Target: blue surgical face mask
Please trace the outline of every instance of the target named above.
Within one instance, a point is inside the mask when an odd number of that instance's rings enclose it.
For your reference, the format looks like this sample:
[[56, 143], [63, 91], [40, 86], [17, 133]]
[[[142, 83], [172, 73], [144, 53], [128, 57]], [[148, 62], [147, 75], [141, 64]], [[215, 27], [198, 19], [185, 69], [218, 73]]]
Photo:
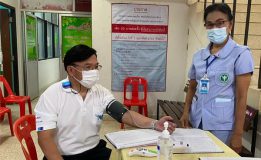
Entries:
[[215, 44], [222, 44], [226, 39], [228, 35], [227, 34], [226, 27], [223, 27], [221, 28], [207, 29], [207, 34], [208, 38], [210, 41], [211, 42]]

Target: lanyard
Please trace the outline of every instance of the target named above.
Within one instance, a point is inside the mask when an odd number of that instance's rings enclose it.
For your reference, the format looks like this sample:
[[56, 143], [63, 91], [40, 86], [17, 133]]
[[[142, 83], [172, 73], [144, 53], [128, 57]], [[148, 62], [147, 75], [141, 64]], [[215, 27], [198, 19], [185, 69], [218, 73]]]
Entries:
[[207, 71], [208, 67], [217, 59], [216, 55], [212, 61], [211, 60], [209, 64], [208, 62], [208, 59], [211, 57], [209, 56], [206, 61], [206, 72], [205, 72], [207, 75]]

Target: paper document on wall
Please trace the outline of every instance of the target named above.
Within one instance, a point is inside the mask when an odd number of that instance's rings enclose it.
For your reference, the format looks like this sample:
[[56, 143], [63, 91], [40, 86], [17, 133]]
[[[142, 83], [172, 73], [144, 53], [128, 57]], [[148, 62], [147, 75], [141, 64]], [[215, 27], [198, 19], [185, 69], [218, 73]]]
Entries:
[[109, 133], [105, 134], [105, 137], [109, 140], [111, 144], [115, 146], [115, 148], [119, 149], [132, 147], [150, 145], [156, 145], [158, 138], [161, 134], [161, 132], [149, 129], [137, 129], [135, 130], [121, 131]]
[[200, 157], [200, 160], [261, 160], [261, 158], [256, 158], [242, 157]]
[[198, 129], [190, 129], [176, 128], [176, 129], [171, 136], [171, 137], [174, 142], [174, 143], [181, 142], [184, 144], [188, 144], [189, 145], [184, 145], [188, 147], [181, 150], [182, 149], [175, 149], [175, 146], [173, 152], [176, 153], [215, 153], [224, 152], [221, 148], [217, 146], [213, 140], [207, 135], [205, 131]]

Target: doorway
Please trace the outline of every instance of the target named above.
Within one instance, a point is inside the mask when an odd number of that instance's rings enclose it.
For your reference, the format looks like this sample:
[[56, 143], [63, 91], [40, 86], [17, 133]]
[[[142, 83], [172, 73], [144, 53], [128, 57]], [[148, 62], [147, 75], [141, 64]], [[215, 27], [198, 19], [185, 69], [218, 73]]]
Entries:
[[[0, 54], [0, 74], [4, 76], [6, 78], [12, 89], [15, 94], [19, 94], [19, 89], [18, 68], [17, 48], [16, 33], [16, 29], [15, 8], [0, 2]], [[4, 91], [5, 93], [6, 95], [6, 91]]]

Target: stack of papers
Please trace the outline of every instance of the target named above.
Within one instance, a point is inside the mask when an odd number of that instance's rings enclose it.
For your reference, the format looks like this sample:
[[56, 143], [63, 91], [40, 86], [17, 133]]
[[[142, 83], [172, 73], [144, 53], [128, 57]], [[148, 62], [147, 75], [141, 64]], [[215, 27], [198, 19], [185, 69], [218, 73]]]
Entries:
[[[219, 153], [224, 152], [221, 148], [217, 146], [213, 140], [207, 135], [205, 131], [198, 129], [192, 128], [194, 129], [189, 129], [177, 128], [173, 133], [171, 136], [171, 137], [175, 144], [175, 142], [181, 142], [184, 144], [188, 144], [189, 148], [190, 149], [183, 150], [182, 154], [183, 153]], [[175, 152], [175, 148], [174, 150], [174, 153], [181, 153], [179, 152]]]
[[105, 135], [105, 136], [115, 148], [119, 149], [132, 147], [150, 145], [156, 145], [158, 138], [161, 134], [161, 132], [149, 129], [137, 129], [135, 130], [121, 131], [109, 133]]
[[[171, 138], [174, 142], [174, 144], [183, 144], [182, 146], [188, 147], [188, 149], [179, 149], [174, 147], [173, 152], [176, 153], [212, 153], [223, 152], [223, 150], [218, 147], [215, 143], [205, 132], [205, 131], [198, 129], [188, 129], [176, 128], [176, 129], [171, 136]], [[158, 138], [161, 134], [161, 132], [149, 129], [135, 129], [137, 130], [120, 131], [106, 134], [105, 136], [115, 148], [119, 149], [132, 147], [141, 146], [152, 145], [156, 145]]]
[[261, 158], [256, 158], [242, 157], [201, 157], [200, 160], [261, 160]]

